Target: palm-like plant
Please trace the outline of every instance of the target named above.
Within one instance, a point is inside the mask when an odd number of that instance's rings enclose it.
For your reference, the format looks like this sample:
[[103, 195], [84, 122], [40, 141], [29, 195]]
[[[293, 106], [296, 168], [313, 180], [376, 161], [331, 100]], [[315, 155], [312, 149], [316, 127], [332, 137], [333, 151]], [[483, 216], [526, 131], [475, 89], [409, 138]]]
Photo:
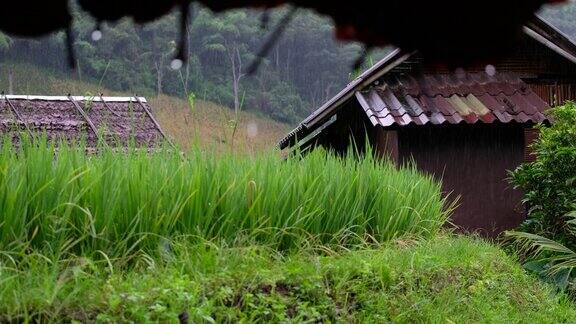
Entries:
[[[506, 233], [506, 236], [514, 240], [518, 246], [520, 251], [527, 257], [527, 262], [524, 263], [524, 267], [528, 270], [536, 273], [545, 280], [550, 282], [557, 286], [560, 290], [572, 290], [576, 284], [576, 253], [573, 248], [567, 246], [554, 240], [535, 234], [523, 232], [510, 231]], [[576, 211], [568, 214], [569, 219], [566, 223], [570, 234], [576, 238]]]

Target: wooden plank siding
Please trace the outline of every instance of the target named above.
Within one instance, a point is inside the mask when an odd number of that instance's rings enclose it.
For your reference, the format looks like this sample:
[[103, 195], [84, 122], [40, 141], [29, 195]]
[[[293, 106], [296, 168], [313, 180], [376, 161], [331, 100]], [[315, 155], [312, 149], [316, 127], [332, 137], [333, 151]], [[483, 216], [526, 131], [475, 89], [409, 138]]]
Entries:
[[525, 219], [525, 212], [521, 203], [522, 193], [514, 188], [508, 181], [508, 171], [516, 168], [524, 161], [524, 128], [520, 124], [477, 124], [475, 125], [457, 125], [404, 127], [399, 132], [399, 153], [401, 163], [405, 164], [414, 161], [420, 171], [427, 173], [442, 181], [444, 193], [452, 199], [459, 197], [459, 205], [452, 217], [452, 222], [463, 231], [477, 231], [486, 236], [496, 236], [503, 231], [515, 228]]
[[567, 101], [574, 101], [576, 98], [576, 83], [545, 83], [545, 81], [540, 81], [540, 83], [535, 83], [539, 81], [537, 80], [532, 80], [533, 83], [529, 83], [530, 88], [541, 98], [547, 102], [551, 107], [554, 107], [562, 105]]

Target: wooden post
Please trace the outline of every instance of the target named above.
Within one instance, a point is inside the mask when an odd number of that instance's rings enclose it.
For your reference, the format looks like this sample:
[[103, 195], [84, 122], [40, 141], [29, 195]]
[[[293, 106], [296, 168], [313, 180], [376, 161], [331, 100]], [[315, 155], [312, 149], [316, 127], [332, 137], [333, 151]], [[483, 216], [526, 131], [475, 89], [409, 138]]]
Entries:
[[99, 135], [98, 131], [96, 127], [90, 119], [88, 115], [87, 114], [74, 99], [70, 94], [68, 97], [70, 101], [74, 106], [79, 113], [84, 119], [87, 123], [89, 127], [95, 135], [98, 140], [102, 140]]
[[4, 98], [8, 104], [13, 113], [17, 119], [17, 121], [21, 122], [24, 125], [28, 132], [32, 139], [33, 137], [34, 139], [34, 134], [29, 127], [29, 126], [16, 108], [12, 103], [8, 97], [4, 95]]
[[171, 147], [172, 146], [173, 148], [177, 148], [176, 147], [172, 142], [169, 137], [165, 134], [163, 130], [151, 112], [146, 106], [140, 99], [136, 94], [134, 97], [138, 103], [143, 109], [148, 116], [152, 121], [156, 128], [167, 141]]

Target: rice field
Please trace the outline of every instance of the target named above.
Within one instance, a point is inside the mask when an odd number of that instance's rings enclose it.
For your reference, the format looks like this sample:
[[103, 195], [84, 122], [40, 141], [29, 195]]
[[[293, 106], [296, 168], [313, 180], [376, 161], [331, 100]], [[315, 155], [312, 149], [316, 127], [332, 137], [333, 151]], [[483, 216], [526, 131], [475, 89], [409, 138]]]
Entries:
[[165, 253], [173, 241], [210, 242], [232, 246], [258, 244], [284, 250], [312, 243], [350, 245], [367, 241], [380, 242], [406, 234], [427, 237], [437, 234], [446, 220], [450, 209], [442, 198], [440, 185], [411, 167], [397, 169], [391, 164], [371, 158], [337, 157], [319, 150], [305, 156], [296, 156], [283, 159], [275, 152], [246, 155], [195, 149], [185, 154], [169, 149], [161, 149], [151, 153], [134, 149], [122, 152], [103, 147], [98, 154], [86, 155], [82, 147], [60, 145], [57, 149], [46, 141], [26, 142], [18, 150], [4, 140], [0, 154], [0, 252], [11, 259], [29, 253], [84, 256], [95, 258], [126, 259], [139, 254], [154, 255]]

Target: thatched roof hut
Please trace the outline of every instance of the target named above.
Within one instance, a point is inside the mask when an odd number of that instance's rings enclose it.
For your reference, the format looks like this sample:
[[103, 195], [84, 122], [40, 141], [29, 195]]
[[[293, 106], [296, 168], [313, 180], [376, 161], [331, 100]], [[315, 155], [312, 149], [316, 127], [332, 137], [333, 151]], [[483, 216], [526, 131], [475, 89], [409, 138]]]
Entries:
[[154, 147], [167, 138], [156, 120], [146, 99], [142, 97], [109, 97], [97, 96], [93, 97], [73, 96], [37, 96], [15, 95], [1, 95], [0, 100], [0, 134], [11, 134], [14, 143], [18, 144], [23, 133], [27, 133], [32, 137], [45, 134], [49, 140], [64, 140], [70, 142], [85, 140], [88, 147], [96, 147], [100, 140], [112, 146], [126, 146], [131, 142], [138, 147]]

